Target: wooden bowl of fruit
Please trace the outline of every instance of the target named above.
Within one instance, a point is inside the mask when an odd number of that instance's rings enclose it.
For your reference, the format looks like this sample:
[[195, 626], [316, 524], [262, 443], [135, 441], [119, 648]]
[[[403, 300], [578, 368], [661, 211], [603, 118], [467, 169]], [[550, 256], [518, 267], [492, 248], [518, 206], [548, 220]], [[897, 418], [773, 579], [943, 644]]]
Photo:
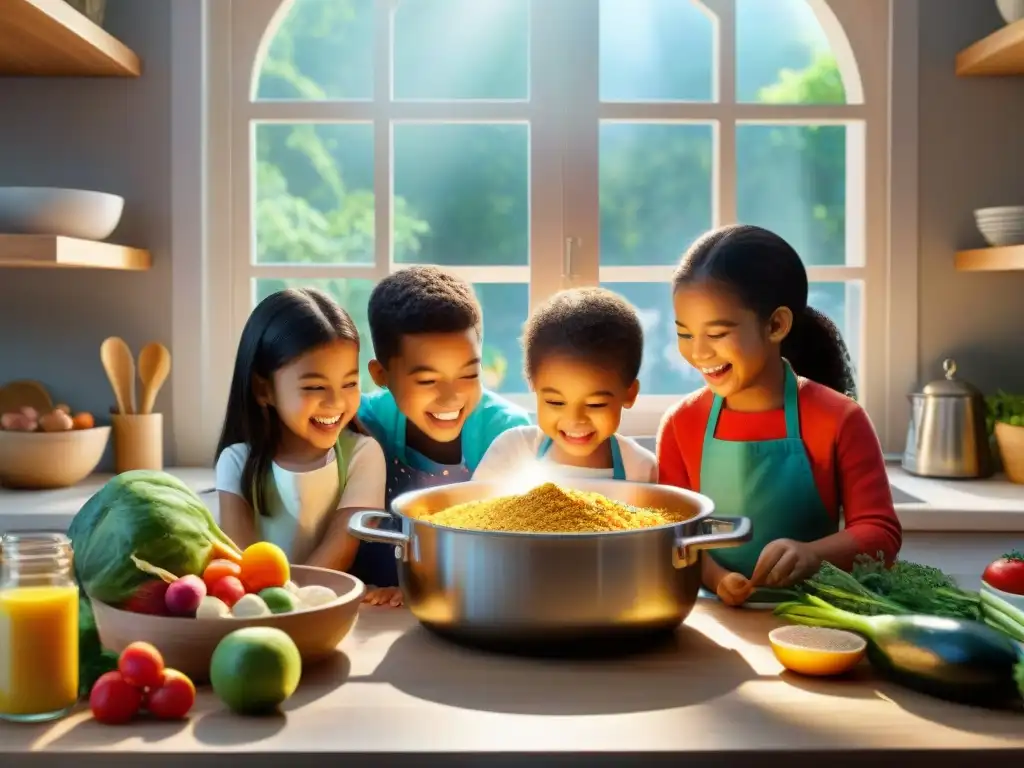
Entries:
[[329, 658], [354, 626], [366, 586], [358, 579], [343, 572], [307, 566], [289, 566], [280, 549], [263, 541], [244, 550], [240, 564], [226, 559], [212, 560], [202, 575], [177, 576], [137, 560], [138, 567], [158, 577], [126, 604], [116, 608], [93, 599], [92, 605], [101, 644], [117, 654], [136, 640], [150, 643], [160, 649], [167, 665], [182, 672], [198, 684], [209, 681], [211, 658], [221, 639], [236, 630], [247, 627], [275, 627], [287, 633], [295, 643], [305, 666]]
[[0, 415], [0, 484], [10, 488], [29, 489], [49, 489], [69, 487], [83, 480], [95, 470], [102, 458], [110, 438], [110, 426], [96, 427], [89, 413], [73, 413], [66, 405], [59, 405], [47, 412], [41, 412], [29, 405]]

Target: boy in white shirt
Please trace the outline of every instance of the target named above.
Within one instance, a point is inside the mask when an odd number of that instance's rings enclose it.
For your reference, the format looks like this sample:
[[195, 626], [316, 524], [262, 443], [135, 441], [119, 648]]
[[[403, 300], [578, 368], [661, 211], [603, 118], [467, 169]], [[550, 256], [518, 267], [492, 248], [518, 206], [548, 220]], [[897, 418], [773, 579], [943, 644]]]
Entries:
[[563, 478], [602, 478], [657, 483], [658, 475], [656, 456], [628, 437], [617, 434], [623, 408], [631, 408], [640, 392], [638, 378], [643, 352], [643, 330], [634, 308], [619, 295], [601, 288], [563, 290], [537, 309], [526, 322], [523, 339], [527, 378], [537, 398], [537, 425], [513, 427], [496, 438], [473, 473], [473, 480], [504, 481], [520, 477], [538, 482]]

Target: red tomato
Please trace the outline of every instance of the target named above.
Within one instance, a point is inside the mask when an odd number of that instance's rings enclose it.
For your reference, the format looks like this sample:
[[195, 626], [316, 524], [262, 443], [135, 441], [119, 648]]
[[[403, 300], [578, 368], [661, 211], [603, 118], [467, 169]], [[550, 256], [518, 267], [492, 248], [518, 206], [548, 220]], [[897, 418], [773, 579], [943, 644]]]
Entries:
[[235, 576], [225, 576], [215, 583], [209, 590], [209, 594], [221, 600], [227, 605], [231, 607], [246, 594], [246, 590], [239, 578]]
[[1024, 595], [1024, 554], [1013, 552], [990, 564], [985, 570], [982, 577], [983, 581], [993, 588], [1016, 595]]
[[172, 669], [164, 669], [162, 682], [148, 692], [146, 707], [151, 714], [160, 719], [180, 719], [186, 716], [194, 704], [196, 696], [195, 686], [189, 678], [179, 671]]
[[119, 671], [111, 671], [101, 676], [92, 687], [89, 698], [90, 708], [95, 719], [104, 724], [123, 724], [129, 722], [139, 711], [142, 699], [142, 692], [125, 680]]
[[157, 648], [147, 642], [133, 642], [124, 649], [120, 655], [118, 663], [118, 669], [126, 682], [138, 688], [145, 688], [159, 685], [164, 671], [164, 662], [161, 654]]
[[202, 577], [206, 585], [208, 592], [212, 589], [213, 585], [226, 576], [240, 577], [241, 572], [241, 568], [239, 564], [226, 559], [216, 559], [211, 561], [204, 571]]

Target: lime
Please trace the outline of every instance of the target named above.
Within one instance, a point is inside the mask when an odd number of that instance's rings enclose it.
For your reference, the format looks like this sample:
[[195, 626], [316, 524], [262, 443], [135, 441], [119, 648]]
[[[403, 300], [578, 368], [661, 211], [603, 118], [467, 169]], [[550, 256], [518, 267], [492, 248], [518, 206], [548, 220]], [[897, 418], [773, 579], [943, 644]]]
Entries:
[[260, 591], [259, 595], [266, 604], [272, 614], [290, 613], [296, 610], [298, 602], [295, 596], [285, 588], [277, 587], [271, 587]]
[[301, 677], [301, 657], [293, 640], [282, 630], [271, 627], [249, 627], [234, 631], [223, 638], [217, 646], [211, 659], [210, 681], [214, 691], [227, 707], [238, 714], [247, 715], [265, 714], [273, 711], [293, 694], [297, 688]]

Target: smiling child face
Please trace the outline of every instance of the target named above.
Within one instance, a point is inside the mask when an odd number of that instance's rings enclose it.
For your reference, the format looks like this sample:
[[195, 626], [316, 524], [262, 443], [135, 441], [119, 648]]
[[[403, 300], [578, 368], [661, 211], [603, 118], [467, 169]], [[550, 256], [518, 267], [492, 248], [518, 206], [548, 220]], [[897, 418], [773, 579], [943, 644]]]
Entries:
[[482, 395], [481, 370], [481, 345], [479, 335], [474, 328], [459, 332], [411, 334], [402, 337], [398, 355], [388, 361], [386, 369], [379, 362], [370, 368], [377, 385], [387, 386], [401, 411], [411, 423], [430, 439], [439, 443], [449, 443], [459, 438], [466, 419], [480, 402]]
[[275, 372], [270, 382], [258, 381], [256, 395], [259, 402], [274, 407], [287, 433], [318, 450], [327, 450], [334, 446], [340, 432], [357, 413], [360, 401], [359, 370], [359, 348], [352, 341], [337, 341], [316, 348], [292, 361]]
[[536, 367], [531, 383], [537, 397], [537, 421], [540, 428], [554, 443], [565, 458], [572, 457], [582, 461], [594, 454], [617, 430], [621, 421], [622, 409], [632, 407], [639, 392], [639, 383], [624, 384], [619, 375], [594, 364], [564, 356], [555, 356], [544, 360]]

